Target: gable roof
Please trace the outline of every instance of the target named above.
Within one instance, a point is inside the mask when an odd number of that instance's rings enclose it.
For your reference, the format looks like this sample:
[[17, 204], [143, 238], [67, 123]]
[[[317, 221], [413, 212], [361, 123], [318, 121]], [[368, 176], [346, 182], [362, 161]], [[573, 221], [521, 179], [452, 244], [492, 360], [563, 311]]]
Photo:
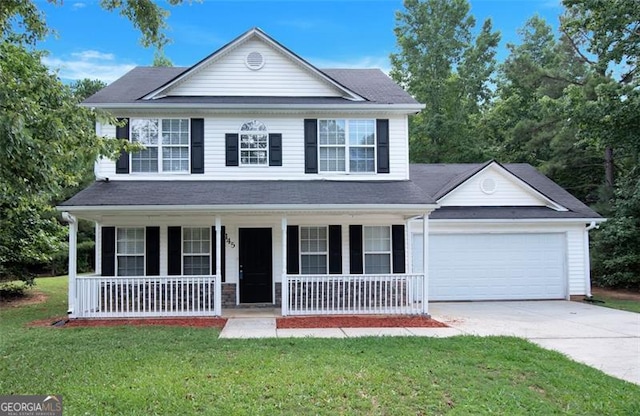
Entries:
[[[83, 101], [82, 105], [107, 108], [182, 107], [196, 107], [253, 106], [276, 107], [280, 105], [302, 105], [307, 107], [348, 106], [352, 109], [362, 106], [367, 109], [382, 106], [386, 108], [390, 106], [412, 112], [420, 111], [424, 107], [379, 69], [348, 69], [332, 68], [323, 70], [315, 67], [282, 45], [258, 28], [250, 30], [216, 51], [191, 67], [136, 67], [103, 89]], [[312, 76], [341, 92], [342, 96], [322, 97], [250, 96], [167, 96], [163, 94], [173, 86], [182, 82], [247, 41], [256, 38], [267, 43]]]
[[251, 39], [256, 38], [264, 42], [280, 52], [312, 74], [335, 87], [343, 93], [345, 98], [360, 101], [364, 99], [351, 90], [332, 79], [302, 58], [272, 38], [259, 28], [254, 27], [203, 59], [180, 74], [149, 93], [142, 98], [149, 99], [161, 98], [164, 93], [177, 83], [183, 81], [193, 74], [199, 71], [226, 54], [231, 50]]
[[[503, 164], [502, 167], [545, 197], [567, 209], [567, 211], [559, 211], [546, 207], [442, 207], [433, 212], [431, 217], [435, 219], [464, 219], [483, 218], [487, 219], [500, 218], [512, 219], [533, 218], [576, 218], [601, 219], [601, 216], [580, 201], [560, 186], [528, 164]], [[486, 163], [458, 164], [410, 164], [410, 179], [428, 194], [438, 200], [444, 196], [489, 165], [496, 162], [490, 161]]]

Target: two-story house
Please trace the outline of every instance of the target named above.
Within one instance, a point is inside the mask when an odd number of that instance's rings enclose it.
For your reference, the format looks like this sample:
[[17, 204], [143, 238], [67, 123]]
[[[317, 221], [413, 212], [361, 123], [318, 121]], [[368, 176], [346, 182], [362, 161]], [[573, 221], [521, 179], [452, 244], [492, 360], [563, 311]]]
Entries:
[[[69, 310], [71, 317], [176, 316], [221, 315], [224, 309], [246, 304], [281, 305], [283, 314], [384, 313], [427, 314], [429, 300], [530, 299], [561, 299], [589, 293], [588, 229], [603, 219], [529, 165], [501, 165], [495, 162], [467, 165], [409, 165], [408, 144], [408, 117], [424, 107], [378, 69], [318, 69], [258, 29], [252, 29], [189, 68], [138, 67], [86, 100], [83, 105], [104, 109], [120, 119], [119, 125], [96, 124], [97, 133], [142, 144], [145, 150], [95, 162], [96, 182], [59, 206], [70, 224]], [[75, 236], [78, 216], [96, 222], [96, 274], [77, 276], [75, 268]]]

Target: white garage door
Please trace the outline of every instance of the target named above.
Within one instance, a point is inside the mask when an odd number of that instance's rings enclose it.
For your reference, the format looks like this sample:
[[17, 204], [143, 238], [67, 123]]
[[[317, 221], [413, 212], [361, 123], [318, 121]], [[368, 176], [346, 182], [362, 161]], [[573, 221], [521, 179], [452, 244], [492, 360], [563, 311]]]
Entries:
[[[429, 242], [429, 279], [429, 300], [507, 300], [530, 299], [565, 299], [565, 234], [539, 234], [476, 234], [454, 235], [431, 235]], [[422, 234], [414, 234], [412, 241], [414, 271], [419, 272], [422, 268]]]

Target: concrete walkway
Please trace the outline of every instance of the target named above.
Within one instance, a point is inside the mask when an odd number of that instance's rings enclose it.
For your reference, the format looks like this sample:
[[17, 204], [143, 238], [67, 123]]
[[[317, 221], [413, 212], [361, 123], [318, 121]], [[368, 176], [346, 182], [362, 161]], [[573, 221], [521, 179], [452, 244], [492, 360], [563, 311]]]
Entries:
[[230, 311], [225, 315], [230, 318], [220, 334], [220, 338], [310, 337], [339, 338], [370, 336], [409, 336], [448, 337], [457, 335], [500, 336], [514, 336], [527, 339], [543, 347], [561, 352], [570, 358], [591, 366], [617, 378], [640, 384], [640, 314], [621, 311], [579, 302], [557, 301], [531, 301], [527, 302], [484, 302], [432, 303], [430, 310], [433, 318], [447, 324], [450, 328], [337, 328], [315, 329], [276, 329], [277, 310]]

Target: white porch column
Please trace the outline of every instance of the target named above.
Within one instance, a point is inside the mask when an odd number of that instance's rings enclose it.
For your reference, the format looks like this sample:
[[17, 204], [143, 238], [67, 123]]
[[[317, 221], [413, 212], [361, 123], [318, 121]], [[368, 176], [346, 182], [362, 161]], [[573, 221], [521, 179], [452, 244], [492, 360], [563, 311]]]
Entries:
[[95, 230], [95, 237], [94, 239], [95, 243], [94, 262], [95, 266], [94, 269], [96, 275], [100, 276], [102, 272], [101, 268], [102, 264], [101, 258], [102, 248], [102, 240], [101, 231], [102, 227], [97, 221], [94, 228]]
[[284, 215], [281, 220], [282, 238], [282, 266], [281, 289], [281, 312], [282, 316], [288, 316], [288, 304], [289, 296], [287, 276], [287, 228], [288, 224], [287, 219]]
[[68, 273], [68, 316], [74, 318], [77, 312], [75, 309], [76, 303], [76, 287], [77, 265], [77, 232], [78, 226], [76, 217], [75, 217], [67, 212], [63, 212], [62, 217], [69, 225], [69, 240]]
[[222, 289], [221, 280], [222, 276], [221, 267], [221, 245], [225, 243], [225, 238], [221, 234], [222, 230], [220, 217], [216, 215], [215, 220], [215, 226], [216, 234], [215, 238], [217, 239], [215, 247], [216, 247], [215, 258], [216, 258], [215, 283], [215, 296], [214, 303], [215, 301], [214, 315], [221, 316]]
[[425, 213], [423, 216], [423, 282], [422, 305], [422, 313], [426, 315], [429, 313], [428, 303], [429, 297], [429, 274], [428, 276], [429, 264], [428, 258], [429, 248], [428, 244], [429, 238], [429, 214]]

